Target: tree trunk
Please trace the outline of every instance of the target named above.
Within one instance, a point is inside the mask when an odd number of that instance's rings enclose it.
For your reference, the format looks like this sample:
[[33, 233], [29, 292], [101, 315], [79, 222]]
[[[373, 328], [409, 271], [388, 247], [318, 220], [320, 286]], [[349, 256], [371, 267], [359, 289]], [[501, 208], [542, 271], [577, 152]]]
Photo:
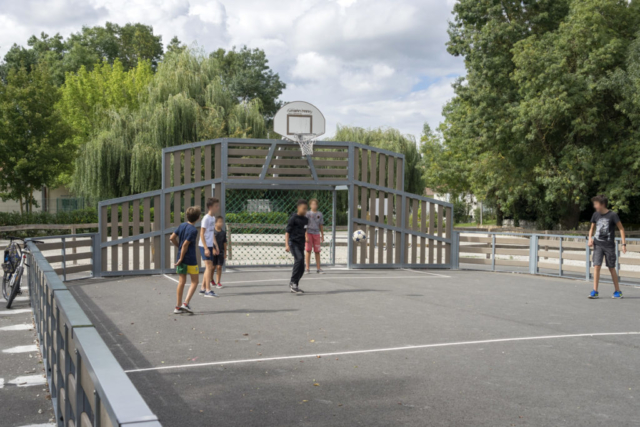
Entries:
[[23, 214], [24, 214], [24, 212], [22, 196], [21, 195], [19, 200], [20, 206], [20, 213]]
[[575, 229], [579, 226], [580, 210], [580, 206], [577, 204], [569, 204], [566, 210], [563, 215], [560, 219], [560, 225], [562, 230], [571, 230]]
[[32, 213], [33, 211], [33, 187], [30, 191], [29, 206], [29, 212]]
[[501, 209], [500, 205], [498, 204], [496, 208], [496, 224], [498, 227], [502, 227], [503, 223], [503, 212]]

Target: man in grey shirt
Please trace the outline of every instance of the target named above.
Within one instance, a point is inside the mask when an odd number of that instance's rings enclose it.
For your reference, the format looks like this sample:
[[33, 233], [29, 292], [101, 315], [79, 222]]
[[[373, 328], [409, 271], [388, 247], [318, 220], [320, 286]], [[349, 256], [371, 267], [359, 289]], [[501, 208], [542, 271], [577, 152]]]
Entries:
[[315, 254], [317, 269], [317, 273], [323, 273], [321, 266], [320, 260], [321, 244], [324, 240], [324, 225], [323, 214], [318, 209], [319, 204], [317, 199], [311, 199], [309, 203], [310, 207], [310, 211], [307, 212], [306, 216], [308, 219], [308, 226], [307, 228], [305, 249], [306, 253], [306, 273], [310, 273], [310, 259], [312, 250]]

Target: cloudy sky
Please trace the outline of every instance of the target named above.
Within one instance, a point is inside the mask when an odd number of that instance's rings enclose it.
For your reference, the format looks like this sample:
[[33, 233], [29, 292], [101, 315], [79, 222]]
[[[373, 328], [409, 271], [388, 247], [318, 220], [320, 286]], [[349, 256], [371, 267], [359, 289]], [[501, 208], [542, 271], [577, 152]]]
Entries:
[[0, 0], [0, 56], [14, 43], [25, 45], [29, 36], [44, 31], [50, 34], [60, 33], [64, 36], [77, 31], [83, 25], [102, 25], [107, 21], [118, 23], [141, 22], [153, 26], [155, 32], [162, 35], [165, 45], [175, 35], [188, 44], [196, 43], [208, 50], [246, 45], [264, 49], [273, 68], [288, 85], [282, 97], [283, 101], [306, 100], [318, 106], [327, 118], [327, 135], [333, 134], [336, 124], [370, 127], [391, 126], [419, 137], [424, 121], [435, 127], [441, 120], [442, 105], [452, 96], [451, 82], [465, 72], [462, 61], [449, 55], [445, 49], [447, 22], [452, 19], [451, 10], [455, 0], [19, 0]]

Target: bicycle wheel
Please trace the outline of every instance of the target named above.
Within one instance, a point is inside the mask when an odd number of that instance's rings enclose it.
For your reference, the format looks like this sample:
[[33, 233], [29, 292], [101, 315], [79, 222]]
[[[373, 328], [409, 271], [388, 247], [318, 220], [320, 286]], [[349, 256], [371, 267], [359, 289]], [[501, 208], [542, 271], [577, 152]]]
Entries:
[[15, 298], [17, 294], [18, 289], [19, 289], [23, 271], [23, 267], [21, 265], [16, 271], [12, 286], [10, 281], [9, 289], [8, 294], [9, 292], [9, 297], [7, 300], [6, 308], [8, 309], [11, 308], [12, 303]]
[[4, 273], [2, 281], [2, 295], [4, 299], [8, 301], [10, 293], [10, 282], [12, 275], [12, 274], [8, 272], [4, 272]]

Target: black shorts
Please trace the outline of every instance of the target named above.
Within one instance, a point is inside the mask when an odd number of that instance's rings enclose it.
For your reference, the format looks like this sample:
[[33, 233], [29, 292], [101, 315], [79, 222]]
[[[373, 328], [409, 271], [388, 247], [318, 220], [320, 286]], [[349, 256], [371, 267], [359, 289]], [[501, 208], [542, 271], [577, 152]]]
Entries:
[[212, 260], [214, 266], [223, 266], [224, 264], [225, 258], [223, 254], [219, 254], [217, 255], [213, 255]]
[[609, 268], [615, 268], [617, 256], [616, 255], [616, 249], [615, 245], [601, 245], [596, 243], [594, 246], [593, 253], [592, 261], [594, 266], [601, 266], [603, 262], [603, 258], [607, 259], [606, 260], [606, 266]]

